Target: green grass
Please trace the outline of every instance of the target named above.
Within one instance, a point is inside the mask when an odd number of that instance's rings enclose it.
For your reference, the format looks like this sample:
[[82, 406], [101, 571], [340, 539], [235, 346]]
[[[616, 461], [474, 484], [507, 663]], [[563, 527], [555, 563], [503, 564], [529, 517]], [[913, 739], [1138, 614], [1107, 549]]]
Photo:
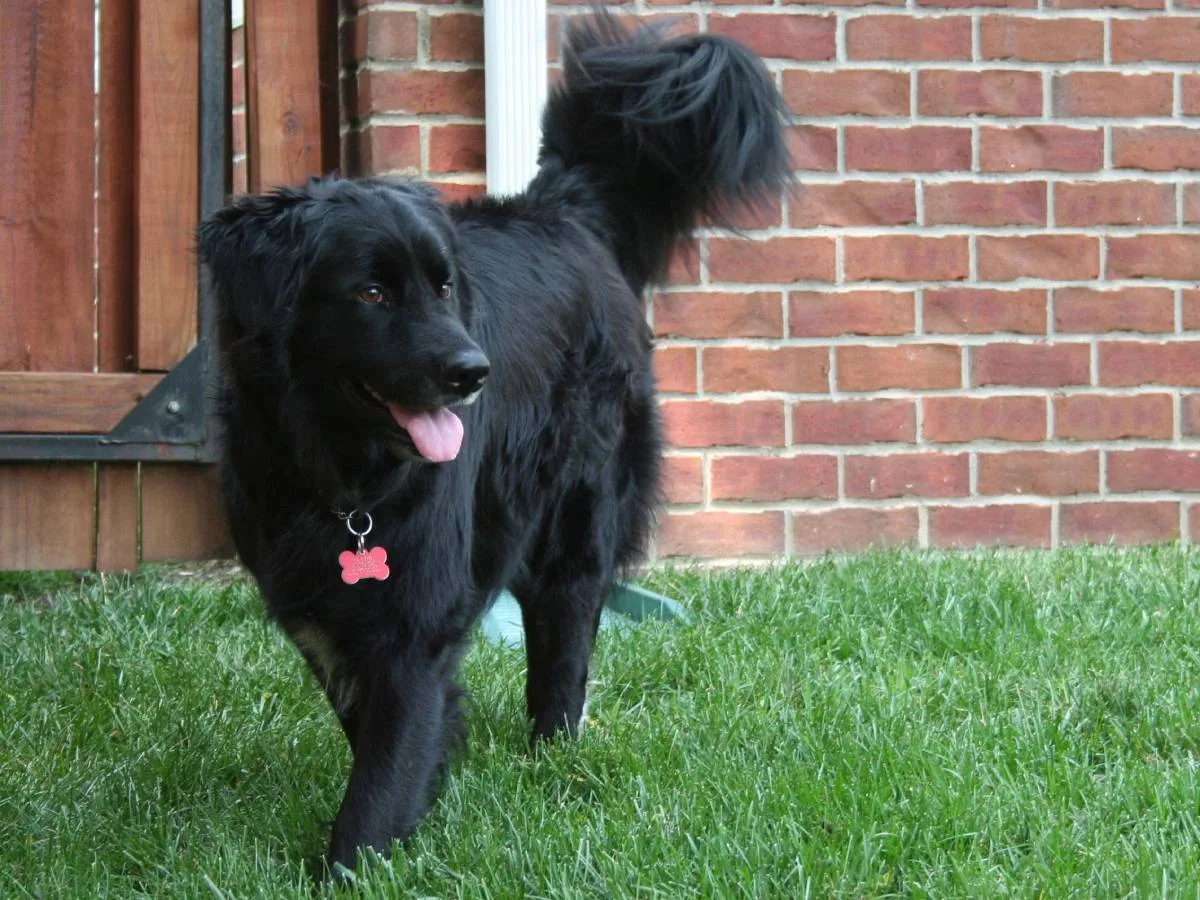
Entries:
[[[533, 756], [526, 748], [521, 653], [482, 644], [473, 651], [464, 676], [475, 697], [469, 745], [434, 812], [408, 847], [358, 880], [364, 897], [1045, 897], [1196, 896], [1200, 873], [1200, 556], [1170, 547], [1139, 551], [1087, 550], [1024, 556], [881, 554], [764, 572], [656, 574], [649, 585], [685, 602], [694, 616], [691, 627], [656, 623], [603, 639], [594, 671], [591, 726], [581, 741]], [[309, 876], [339, 799], [349, 757], [338, 727], [292, 649], [262, 620], [255, 593], [246, 583], [156, 570], [131, 578], [0, 577], [0, 897], [306, 897], [315, 893]]]

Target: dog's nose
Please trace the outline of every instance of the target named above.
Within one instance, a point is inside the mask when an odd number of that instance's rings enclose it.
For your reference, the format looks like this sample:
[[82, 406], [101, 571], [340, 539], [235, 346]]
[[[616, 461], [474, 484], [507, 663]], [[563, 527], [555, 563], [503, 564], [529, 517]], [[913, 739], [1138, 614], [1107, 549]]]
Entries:
[[463, 397], [467, 397], [479, 390], [489, 374], [490, 365], [486, 356], [478, 348], [458, 352], [444, 363], [444, 378], [448, 388]]

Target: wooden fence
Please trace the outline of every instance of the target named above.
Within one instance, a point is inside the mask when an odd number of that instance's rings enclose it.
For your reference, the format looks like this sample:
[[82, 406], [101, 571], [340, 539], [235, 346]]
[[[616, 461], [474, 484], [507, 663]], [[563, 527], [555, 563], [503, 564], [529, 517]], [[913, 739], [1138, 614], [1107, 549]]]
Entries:
[[[94, 0], [4, 0], [0, 16], [0, 569], [129, 569], [141, 562], [226, 556], [229, 548], [212, 472], [213, 445], [207, 419], [212, 356], [211, 309], [195, 271], [194, 230], [200, 216], [225, 202], [230, 182], [230, 21], [226, 0], [101, 0], [97, 18]], [[336, 167], [336, 4], [330, 0], [249, 0], [246, 5], [246, 116], [251, 189], [290, 182]]]

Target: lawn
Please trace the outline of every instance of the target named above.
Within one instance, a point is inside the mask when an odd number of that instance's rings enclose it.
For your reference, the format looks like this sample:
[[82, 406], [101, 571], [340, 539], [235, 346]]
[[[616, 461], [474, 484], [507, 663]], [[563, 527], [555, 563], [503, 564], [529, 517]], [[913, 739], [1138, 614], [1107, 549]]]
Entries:
[[[1157, 548], [1020, 555], [881, 554], [736, 574], [657, 572], [648, 583], [689, 606], [691, 626], [656, 624], [604, 635], [594, 670], [590, 726], [580, 742], [530, 754], [522, 714], [522, 654], [480, 642], [464, 673], [475, 700], [468, 745], [430, 819], [395, 859], [358, 879], [363, 897], [1021, 897], [1195, 896], [1200, 877], [1200, 554]], [[242, 580], [156, 568], [133, 578], [0, 575], [0, 897], [305, 897], [340, 794], [349, 756], [335, 721], [292, 649], [261, 617], [254, 589]]]

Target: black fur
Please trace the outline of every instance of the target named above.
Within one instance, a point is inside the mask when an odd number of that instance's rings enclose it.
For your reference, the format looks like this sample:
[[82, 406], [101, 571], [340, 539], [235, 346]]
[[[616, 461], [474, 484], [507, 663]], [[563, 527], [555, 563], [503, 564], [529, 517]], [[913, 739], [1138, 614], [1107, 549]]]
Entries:
[[[523, 196], [442, 207], [431, 190], [416, 184], [330, 178], [237, 201], [201, 224], [199, 246], [222, 309], [223, 489], [236, 547], [261, 587], [267, 607], [304, 654], [338, 714], [355, 756], [348, 787], [332, 830], [328, 861], [353, 867], [360, 846], [387, 852], [392, 839], [405, 839], [429, 806], [460, 724], [456, 668], [476, 618], [501, 588], [510, 588], [522, 605], [527, 647], [527, 706], [536, 739], [574, 731], [583, 707], [588, 664], [603, 598], [620, 569], [636, 561], [648, 538], [658, 497], [660, 441], [647, 328], [638, 294], [667, 268], [671, 248], [701, 220], [719, 221], [736, 206], [780, 187], [788, 170], [781, 101], [760, 61], [730, 40], [711, 36], [668, 38], [647, 30], [630, 34], [603, 14], [571, 31], [563, 80], [547, 102], [540, 172]], [[454, 407], [466, 435], [453, 462], [428, 463], [379, 398], [411, 411], [444, 408], [469, 392], [452, 361], [490, 360], [490, 374], [476, 404]], [[387, 580], [343, 584], [337, 558], [355, 542], [335, 510], [369, 512], [375, 524], [366, 544], [386, 548], [392, 573]]]

